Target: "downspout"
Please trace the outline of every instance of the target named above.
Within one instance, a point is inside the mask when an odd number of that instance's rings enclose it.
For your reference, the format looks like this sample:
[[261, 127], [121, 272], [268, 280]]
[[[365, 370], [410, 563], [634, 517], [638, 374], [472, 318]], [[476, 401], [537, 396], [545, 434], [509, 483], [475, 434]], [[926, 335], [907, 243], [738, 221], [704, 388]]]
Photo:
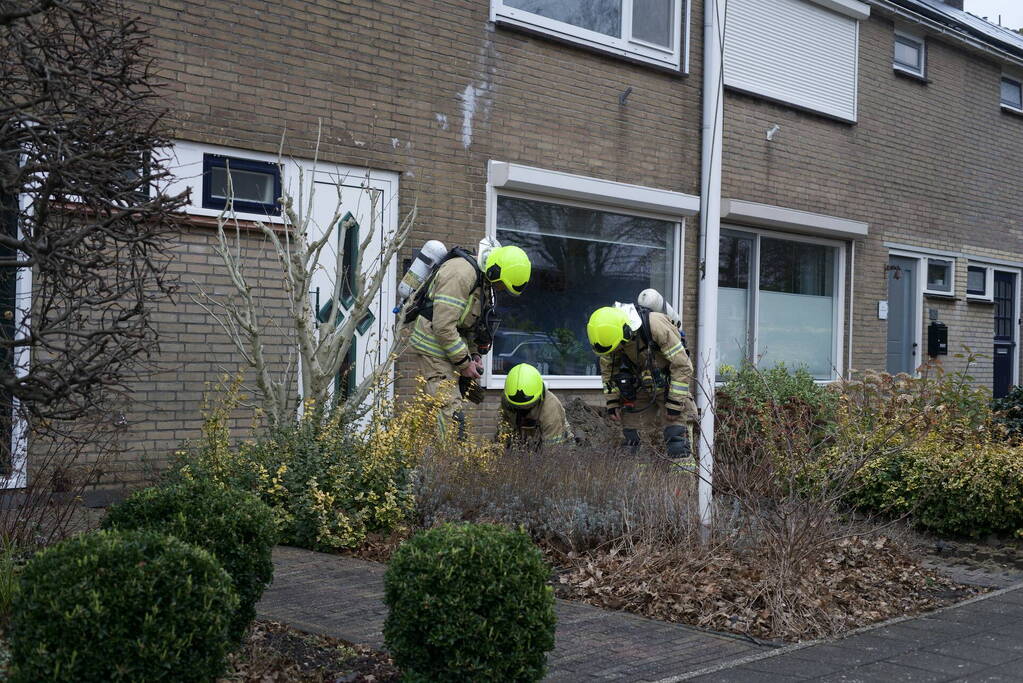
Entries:
[[848, 357], [846, 371], [844, 375], [847, 379], [849, 378], [853, 367], [853, 336], [855, 285], [855, 250], [856, 240], [850, 240], [850, 259], [849, 286], [849, 303], [847, 343], [848, 344], [847, 353]]
[[723, 124], [722, 28], [724, 23], [721, 14], [725, 0], [704, 0], [703, 108], [702, 117], [700, 276], [697, 325], [698, 339], [696, 370], [697, 389], [696, 402], [699, 414], [699, 435], [695, 438], [699, 464], [698, 499], [699, 515], [705, 539], [712, 523], [712, 485], [714, 442], [714, 399], [716, 372], [715, 364], [717, 327], [719, 254], [721, 200], [721, 179]]

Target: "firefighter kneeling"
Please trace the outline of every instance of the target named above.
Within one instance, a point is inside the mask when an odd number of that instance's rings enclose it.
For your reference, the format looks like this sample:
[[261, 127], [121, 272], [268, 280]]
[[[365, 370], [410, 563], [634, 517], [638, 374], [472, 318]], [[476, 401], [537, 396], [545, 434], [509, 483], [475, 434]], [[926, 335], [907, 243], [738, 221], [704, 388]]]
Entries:
[[626, 445], [635, 452], [640, 446], [639, 429], [657, 424], [664, 424], [663, 433], [669, 459], [691, 458], [692, 454], [687, 425], [696, 421], [696, 409], [689, 390], [693, 369], [678, 328], [667, 315], [629, 305], [599, 308], [591, 316], [587, 326], [587, 334], [592, 347], [599, 357], [609, 416], [622, 424]]
[[533, 450], [538, 450], [544, 446], [553, 446], [568, 443], [574, 440], [562, 403], [552, 392], [548, 392], [539, 372], [534, 366], [523, 363], [513, 367], [506, 377], [502, 401], [501, 419], [498, 434], [510, 434], [513, 441], [518, 442]]

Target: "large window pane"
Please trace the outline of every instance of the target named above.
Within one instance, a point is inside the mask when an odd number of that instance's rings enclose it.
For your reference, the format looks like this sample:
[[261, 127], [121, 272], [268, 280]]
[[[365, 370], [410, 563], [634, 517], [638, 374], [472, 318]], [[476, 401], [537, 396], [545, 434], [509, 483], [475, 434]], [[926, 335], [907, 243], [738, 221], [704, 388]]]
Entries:
[[830, 378], [836, 365], [834, 357], [835, 337], [834, 322], [835, 248], [762, 237], [760, 246], [759, 323], [757, 350], [762, 366], [767, 367], [783, 362], [792, 367], [804, 366], [815, 377]]
[[719, 258], [720, 262], [719, 277], [717, 345], [717, 368], [726, 365], [739, 368], [748, 356], [748, 331], [750, 261], [752, 252], [752, 238], [729, 235], [722, 235], [719, 242]]
[[621, 38], [622, 0], [504, 0], [505, 5], [603, 34]]
[[598, 375], [597, 358], [588, 345], [585, 328], [590, 314], [597, 307], [620, 301], [633, 301], [642, 289], [653, 287], [671, 300], [675, 223], [519, 198], [498, 197], [497, 238], [504, 245], [517, 245], [527, 251], [533, 264], [530, 284], [520, 297], [501, 296], [499, 304], [502, 321], [492, 354], [494, 373], [503, 375], [518, 362], [535, 364], [545, 375]]
[[634, 0], [633, 9], [633, 38], [666, 47], [672, 47], [674, 20], [674, 0]]

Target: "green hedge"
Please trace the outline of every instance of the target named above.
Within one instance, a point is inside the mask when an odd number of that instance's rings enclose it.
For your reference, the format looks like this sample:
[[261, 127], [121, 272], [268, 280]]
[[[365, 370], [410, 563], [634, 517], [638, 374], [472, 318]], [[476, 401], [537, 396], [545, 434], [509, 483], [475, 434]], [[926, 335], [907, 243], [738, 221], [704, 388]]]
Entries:
[[524, 533], [492, 525], [449, 524], [420, 533], [400, 546], [392, 557], [385, 576], [385, 601], [390, 609], [384, 628], [384, 640], [396, 663], [409, 681], [539, 681], [546, 671], [546, 653], [553, 648], [555, 622], [553, 594], [548, 582], [550, 571], [541, 554]]
[[76, 537], [38, 553], [25, 567], [14, 603], [12, 626], [8, 634], [12, 651], [12, 680], [18, 682], [54, 681], [81, 682], [118, 681], [212, 681], [224, 672], [230, 647], [229, 630], [238, 602], [230, 578], [211, 554], [173, 537], [154, 532], [102, 531]]
[[201, 547], [214, 555], [232, 579], [240, 604], [232, 623], [231, 636], [239, 642], [255, 617], [255, 606], [273, 576], [272, 549], [277, 537], [272, 513], [269, 507], [252, 494], [208, 484], [193, 482], [163, 487], [146, 488], [135, 493], [122, 503], [111, 508], [102, 526], [109, 529], [150, 529], [174, 536], [185, 542]]

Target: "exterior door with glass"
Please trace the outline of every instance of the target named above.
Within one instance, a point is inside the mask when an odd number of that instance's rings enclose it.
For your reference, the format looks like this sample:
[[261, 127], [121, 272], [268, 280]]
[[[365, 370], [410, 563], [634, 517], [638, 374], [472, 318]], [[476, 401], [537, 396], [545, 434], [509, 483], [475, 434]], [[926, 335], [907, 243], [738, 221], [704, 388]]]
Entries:
[[914, 374], [919, 364], [916, 331], [919, 314], [917, 293], [918, 259], [891, 255], [887, 271], [888, 289], [887, 339], [887, 356], [886, 371], [892, 374], [904, 373]]
[[1015, 333], [1017, 328], [1016, 301], [1016, 273], [995, 270], [994, 275], [994, 334], [993, 365], [993, 394], [996, 399], [1006, 396], [1014, 382], [1014, 361], [1016, 346]]
[[[363, 170], [346, 177], [323, 173], [316, 180], [310, 240], [317, 239], [329, 228], [340, 203], [341, 222], [349, 227], [345, 231], [334, 225], [334, 234], [322, 252], [319, 265], [313, 276], [309, 293], [311, 304], [321, 324], [329, 319], [332, 306], [336, 303], [340, 308], [338, 325], [346, 319], [355, 303], [359, 287], [355, 272], [360, 249], [367, 237], [371, 237], [362, 256], [362, 271], [367, 281], [378, 268], [385, 268], [390, 272], [384, 277], [382, 290], [368, 311], [358, 323], [355, 343], [350, 348], [334, 386], [339, 396], [343, 396], [369, 375], [375, 365], [389, 353], [392, 345], [393, 316], [390, 311], [394, 304], [396, 264], [381, 262], [384, 241], [392, 234], [396, 226], [396, 182], [389, 179], [369, 176]], [[339, 301], [334, 301], [335, 285], [340, 277]]]

